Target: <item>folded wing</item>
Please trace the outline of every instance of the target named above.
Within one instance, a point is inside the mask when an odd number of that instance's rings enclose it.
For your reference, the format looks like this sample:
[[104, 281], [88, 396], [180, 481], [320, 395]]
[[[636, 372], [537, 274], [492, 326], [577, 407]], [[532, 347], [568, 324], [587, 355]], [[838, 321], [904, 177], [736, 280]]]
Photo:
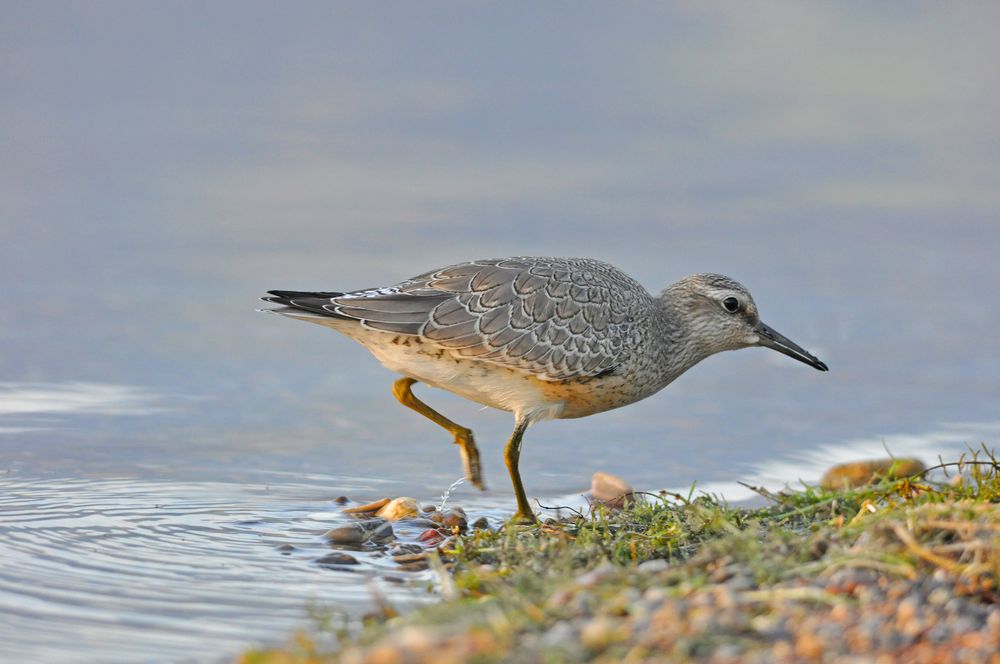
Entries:
[[468, 357], [525, 370], [544, 380], [561, 380], [606, 374], [614, 370], [640, 314], [648, 309], [649, 294], [638, 283], [614, 267], [599, 261], [580, 259], [515, 258], [464, 263], [423, 274], [391, 287], [346, 293], [305, 293], [271, 290], [271, 301], [323, 315], [355, 320], [369, 329], [415, 336]]

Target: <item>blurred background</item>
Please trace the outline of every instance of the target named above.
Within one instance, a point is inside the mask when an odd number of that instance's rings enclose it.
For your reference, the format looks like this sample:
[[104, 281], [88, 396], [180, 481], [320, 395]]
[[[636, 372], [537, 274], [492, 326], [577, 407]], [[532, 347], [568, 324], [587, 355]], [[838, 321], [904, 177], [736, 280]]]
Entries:
[[[3, 466], [20, 478], [124, 478], [279, 486], [283, 482], [312, 482], [318, 494], [436, 496], [462, 474], [457, 453], [444, 432], [393, 401], [392, 376], [360, 347], [328, 330], [254, 312], [265, 289], [342, 290], [384, 285], [451, 262], [508, 255], [589, 256], [614, 263], [655, 291], [691, 272], [718, 271], [751, 288], [765, 321], [829, 363], [828, 375], [761, 348], [715, 356], [645, 402], [587, 419], [540, 424], [527, 435], [521, 462], [529, 495], [545, 500], [584, 491], [594, 470], [612, 471], [643, 489], [697, 487], [743, 498], [736, 479], [774, 485], [814, 479], [832, 461], [882, 455], [953, 456], [970, 445], [998, 442], [1000, 381], [1000, 90], [996, 3], [694, 3], [512, 3], [16, 2], [0, 2], [0, 441]], [[485, 497], [464, 486], [457, 493], [505, 508], [512, 503], [500, 452], [512, 418], [428, 388], [417, 393], [477, 433], [491, 491]]]

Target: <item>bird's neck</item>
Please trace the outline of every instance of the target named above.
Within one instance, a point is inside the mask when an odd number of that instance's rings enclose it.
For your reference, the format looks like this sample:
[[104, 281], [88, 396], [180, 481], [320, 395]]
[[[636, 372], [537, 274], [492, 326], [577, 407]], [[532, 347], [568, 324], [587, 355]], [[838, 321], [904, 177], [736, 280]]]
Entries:
[[699, 335], [696, 334], [690, 313], [692, 309], [685, 300], [685, 295], [671, 292], [668, 288], [657, 300], [658, 304], [656, 320], [653, 321], [653, 331], [656, 341], [653, 345], [656, 363], [664, 386], [672, 381], [699, 362], [716, 352], [700, 341]]

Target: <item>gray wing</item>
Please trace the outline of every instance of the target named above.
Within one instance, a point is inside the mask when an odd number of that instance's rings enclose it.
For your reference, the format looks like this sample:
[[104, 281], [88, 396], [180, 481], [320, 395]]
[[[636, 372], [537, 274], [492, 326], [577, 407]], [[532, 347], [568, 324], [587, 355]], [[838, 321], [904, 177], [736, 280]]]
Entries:
[[354, 292], [330, 298], [323, 307], [331, 315], [359, 320], [367, 328], [417, 336], [465, 356], [524, 370], [550, 381], [605, 374], [621, 363], [632, 328], [648, 309], [651, 296], [634, 280], [607, 263], [587, 259], [511, 258], [479, 261], [450, 266], [418, 276], [388, 288]]

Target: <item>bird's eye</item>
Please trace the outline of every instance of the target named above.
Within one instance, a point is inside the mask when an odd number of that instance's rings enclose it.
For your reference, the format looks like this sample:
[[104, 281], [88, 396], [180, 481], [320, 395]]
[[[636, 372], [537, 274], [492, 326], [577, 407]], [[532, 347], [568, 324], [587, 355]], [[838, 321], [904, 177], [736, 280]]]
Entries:
[[725, 310], [731, 313], [734, 313], [738, 311], [740, 307], [740, 304], [738, 299], [734, 297], [727, 297], [722, 301], [722, 305]]

